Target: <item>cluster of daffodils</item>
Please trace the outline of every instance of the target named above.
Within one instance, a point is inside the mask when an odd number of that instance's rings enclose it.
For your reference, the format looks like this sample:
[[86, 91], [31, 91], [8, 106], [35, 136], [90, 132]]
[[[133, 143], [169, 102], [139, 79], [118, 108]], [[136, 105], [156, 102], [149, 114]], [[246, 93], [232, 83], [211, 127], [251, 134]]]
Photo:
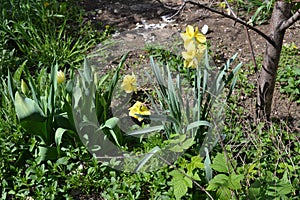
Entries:
[[[143, 118], [138, 115], [150, 115], [151, 113], [150, 111], [145, 104], [139, 101], [137, 101], [133, 106], [128, 109], [129, 111], [129, 116], [135, 118], [139, 121], [143, 121]], [[127, 93], [137, 92], [137, 81], [135, 76], [133, 72], [132, 75], [125, 75], [125, 76], [121, 85], [121, 88]]]
[[184, 42], [184, 47], [186, 51], [181, 53], [184, 59], [184, 67], [189, 68], [197, 68], [202, 58], [205, 53], [207, 47], [206, 44], [206, 38], [203, 34], [199, 32], [198, 27], [197, 26], [194, 30], [194, 26], [188, 25], [185, 33], [181, 33], [181, 36]]

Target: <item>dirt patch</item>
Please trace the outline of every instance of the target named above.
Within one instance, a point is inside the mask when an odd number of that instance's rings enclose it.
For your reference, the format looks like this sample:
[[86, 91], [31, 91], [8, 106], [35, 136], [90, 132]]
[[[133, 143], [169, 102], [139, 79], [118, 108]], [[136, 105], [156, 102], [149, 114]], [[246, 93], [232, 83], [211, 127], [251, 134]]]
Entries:
[[[174, 14], [179, 7], [181, 2], [180, 0], [166, 0], [162, 1], [154, 0], [125, 0], [121, 1], [109, 0], [104, 0], [96, 2], [91, 0], [86, 0], [82, 2], [89, 15], [86, 17], [94, 23], [101, 23], [103, 27], [107, 24], [114, 27], [119, 33], [114, 36], [114, 41], [119, 41], [121, 45], [116, 47], [119, 49], [111, 49], [110, 53], [108, 54], [110, 58], [115, 58], [129, 50], [137, 50], [142, 48], [146, 44], [158, 44], [165, 45], [166, 48], [170, 48], [170, 39], [178, 37], [180, 32], [184, 32], [185, 27], [189, 24], [197, 26], [200, 28], [205, 24], [209, 26], [209, 33], [206, 35], [211, 47], [214, 57], [218, 61], [222, 62], [238, 52], [238, 59], [245, 64], [243, 70], [250, 70], [245, 67], [252, 62], [249, 44], [244, 27], [231, 20], [191, 5], [187, 5], [184, 10], [170, 21], [165, 21], [165, 16]], [[279, 119], [288, 120], [288, 123], [292, 123], [297, 128], [300, 124], [300, 106], [289, 102], [285, 96], [276, 91], [274, 96], [273, 115]], [[299, 48], [300, 44], [300, 21], [287, 30], [283, 43], [295, 43]], [[255, 56], [262, 56], [265, 50], [266, 42], [261, 36], [252, 31], [249, 31], [253, 45]], [[255, 98], [255, 93], [252, 98], [241, 105], [249, 110], [249, 105], [256, 106], [253, 102]], [[268, 24], [257, 27], [257, 28], [268, 35]], [[254, 84], [256, 81], [256, 76], [254, 75], [249, 78], [249, 84]], [[118, 52], [116, 56], [114, 52]], [[137, 60], [141, 58], [136, 57]]]

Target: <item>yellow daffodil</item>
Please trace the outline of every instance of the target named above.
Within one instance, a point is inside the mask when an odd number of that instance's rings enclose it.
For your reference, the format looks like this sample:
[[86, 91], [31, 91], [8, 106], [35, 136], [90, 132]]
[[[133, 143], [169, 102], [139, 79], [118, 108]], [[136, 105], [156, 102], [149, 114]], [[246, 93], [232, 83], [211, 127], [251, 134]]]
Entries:
[[202, 59], [207, 47], [205, 44], [200, 44], [198, 45], [197, 46], [197, 59], [200, 61]]
[[206, 38], [203, 34], [202, 35], [199, 31], [197, 26], [194, 31], [194, 27], [190, 25], [188, 25], [186, 29], [186, 32], [180, 34], [182, 38], [184, 41], [184, 47], [187, 48], [190, 42], [193, 42], [191, 41], [196, 40], [196, 42], [200, 43], [204, 43], [206, 42]]
[[61, 70], [57, 72], [57, 83], [60, 84], [64, 82], [65, 80], [65, 75], [63, 71]]
[[132, 72], [132, 75], [127, 75], [125, 76], [121, 85], [121, 87], [126, 93], [130, 93], [134, 91], [134, 92], [137, 91], [137, 83], [135, 75]]
[[182, 52], [182, 55], [185, 60], [189, 60], [193, 59], [196, 55], [196, 45], [193, 43], [189, 43], [189, 44], [186, 49], [187, 50], [186, 52]]
[[206, 45], [202, 44], [198, 44], [197, 47], [194, 43], [190, 43], [187, 48], [187, 50], [186, 52], [182, 52], [182, 55], [184, 59], [184, 67], [187, 68], [197, 68], [201, 60], [202, 59], [206, 49]]
[[141, 122], [143, 119], [143, 118], [136, 115], [136, 114], [143, 115], [150, 115], [151, 113], [149, 109], [147, 108], [145, 104], [139, 101], [137, 101], [133, 106], [128, 109], [129, 111], [129, 116], [133, 117], [137, 119]]

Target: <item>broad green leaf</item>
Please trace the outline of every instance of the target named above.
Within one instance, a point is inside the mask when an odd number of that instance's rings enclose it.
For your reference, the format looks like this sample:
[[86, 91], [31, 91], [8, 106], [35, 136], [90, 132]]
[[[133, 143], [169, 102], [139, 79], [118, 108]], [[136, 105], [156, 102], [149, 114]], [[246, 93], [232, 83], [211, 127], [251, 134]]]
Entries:
[[[178, 144], [182, 142], [186, 139], [186, 134], [175, 134], [171, 136], [173, 138], [168, 141], [172, 144]], [[174, 138], [176, 139], [173, 139]]]
[[259, 181], [255, 181], [257, 182], [252, 183], [249, 189], [249, 198], [252, 199], [258, 199], [261, 195], [261, 194], [264, 189], [264, 185], [262, 185]]
[[181, 197], [182, 197], [187, 193], [188, 189], [187, 184], [189, 184], [185, 181], [183, 181], [184, 179], [184, 175], [179, 172], [175, 170], [174, 169], [171, 173], [171, 175], [175, 175], [170, 182], [167, 183], [172, 186], [173, 186], [175, 198], [177, 199], [181, 199]]
[[268, 188], [268, 190], [267, 194], [277, 196], [286, 195], [291, 193], [293, 189], [293, 186], [289, 183], [280, 182], [276, 184], [274, 184]]
[[189, 138], [185, 140], [181, 145], [181, 147], [185, 150], [189, 149], [193, 144], [195, 144], [194, 138]]
[[80, 104], [79, 105], [80, 99], [82, 102], [82, 95], [83, 97], [82, 90], [81, 91], [80, 87], [75, 87], [74, 86], [72, 95], [73, 97], [73, 107], [76, 109], [78, 109]]
[[67, 131], [67, 129], [59, 128], [55, 131], [55, 141], [57, 148], [58, 153], [60, 150], [60, 146], [63, 134]]
[[71, 157], [63, 157], [59, 158], [56, 162], [57, 164], [62, 165], [67, 165], [70, 158]]
[[38, 149], [39, 149], [38, 156], [38, 163], [42, 161], [50, 160], [54, 160], [58, 158], [58, 153], [56, 148], [54, 147], [47, 147], [39, 146]]
[[217, 153], [217, 154], [213, 160], [213, 163], [211, 164], [211, 168], [218, 172], [228, 173], [228, 169], [227, 164], [225, 157], [223, 153]]
[[56, 99], [55, 96], [57, 92], [57, 76], [58, 68], [58, 64], [56, 63], [55, 65], [51, 67], [51, 72], [50, 77], [51, 75], [50, 85], [50, 89], [48, 97], [48, 108], [50, 112], [51, 117], [53, 117], [54, 113]]
[[174, 170], [170, 172], [169, 175], [171, 175], [173, 177], [171, 183], [172, 181], [177, 179], [182, 180], [184, 176], [182, 173], [177, 170]]
[[202, 162], [202, 158], [198, 156], [194, 156], [191, 158], [191, 162], [188, 164], [187, 165], [187, 169], [190, 173], [191, 172], [195, 169], [199, 169], [202, 168], [200, 169], [204, 168], [204, 164]]
[[186, 185], [183, 181], [180, 181], [179, 183], [173, 186], [174, 188], [174, 194], [176, 199], [181, 199], [181, 197], [182, 197], [187, 193], [188, 189]]
[[19, 93], [18, 90], [15, 95], [15, 107], [17, 115], [20, 121], [26, 120], [33, 121], [43, 122], [47, 118], [45, 118], [44, 114], [37, 104], [31, 99], [26, 97], [22, 97]]
[[193, 182], [190, 178], [189, 179], [186, 175], [183, 180], [186, 182], [186, 186], [190, 188], [194, 187], [193, 186]]
[[224, 186], [220, 187], [217, 191], [217, 193], [216, 193], [219, 200], [227, 200], [232, 199], [231, 192], [226, 186]]
[[184, 151], [184, 149], [180, 146], [182, 145], [178, 145], [178, 144], [174, 146], [170, 147], [172, 148], [167, 149], [174, 152], [178, 152], [179, 153]]
[[112, 129], [119, 123], [119, 119], [116, 117], [111, 117], [113, 118], [108, 119], [101, 128], [107, 128]]
[[[67, 113], [60, 113], [59, 115], [55, 115], [54, 117], [54, 121], [55, 127], [58, 127], [70, 130], [76, 131], [75, 127], [72, 120], [73, 120], [73, 116], [69, 116], [69, 114]], [[68, 118], [71, 117], [71, 120]]]
[[226, 186], [227, 188], [227, 185], [229, 178], [227, 175], [223, 174], [219, 174], [214, 177], [214, 178], [209, 181], [209, 186], [208, 184], [207, 190], [209, 190], [214, 191], [223, 186]]
[[202, 180], [201, 179], [198, 174], [199, 173], [194, 173], [193, 176], [191, 176], [194, 180], [198, 181]]
[[229, 177], [228, 183], [228, 187], [231, 189], [236, 190], [241, 188], [240, 181], [244, 178], [242, 174], [237, 175], [235, 174], [230, 174]]

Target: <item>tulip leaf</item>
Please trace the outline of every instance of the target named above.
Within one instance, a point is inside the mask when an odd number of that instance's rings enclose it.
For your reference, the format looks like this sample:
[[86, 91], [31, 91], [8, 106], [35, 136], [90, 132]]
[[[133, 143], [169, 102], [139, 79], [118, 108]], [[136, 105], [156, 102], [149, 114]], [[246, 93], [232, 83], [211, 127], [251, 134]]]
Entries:
[[42, 122], [46, 120], [46, 117], [45, 117], [43, 112], [39, 107], [37, 103], [31, 99], [26, 97], [22, 97], [19, 93], [18, 90], [15, 95], [15, 106], [17, 115], [20, 121], [28, 120], [29, 121], [35, 121]]
[[42, 161], [49, 160], [54, 160], [58, 158], [58, 155], [57, 148], [53, 147], [47, 147], [39, 146], [38, 161], [38, 163]]

